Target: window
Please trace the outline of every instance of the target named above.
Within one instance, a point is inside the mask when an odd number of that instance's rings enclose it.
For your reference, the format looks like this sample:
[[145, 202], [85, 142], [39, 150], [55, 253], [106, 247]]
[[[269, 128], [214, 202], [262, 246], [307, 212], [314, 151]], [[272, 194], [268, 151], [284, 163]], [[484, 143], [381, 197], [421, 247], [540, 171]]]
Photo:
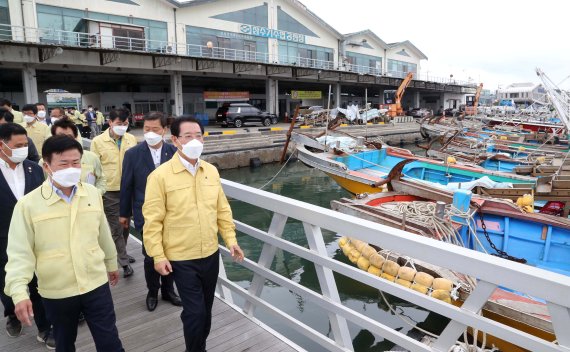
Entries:
[[9, 11], [8, 4], [7, 0], [0, 0], [0, 40], [8, 40], [12, 39], [12, 35], [10, 26], [10, 16]]
[[368, 55], [347, 51], [346, 55], [349, 64], [348, 69], [353, 72], [373, 74], [382, 74], [382, 58], [374, 56]]
[[[293, 42], [279, 41], [279, 62], [283, 64], [288, 64], [306, 67], [316, 67], [320, 68], [331, 69], [334, 67], [333, 58], [334, 53], [333, 49], [311, 45], [303, 44]], [[315, 59], [320, 61], [307, 60], [309, 59]]]
[[[201, 57], [210, 55], [211, 51], [206, 48], [208, 42], [212, 42], [215, 48], [220, 48], [233, 49], [236, 51], [230, 51], [226, 50], [226, 55], [230, 55], [229, 59], [234, 59], [250, 61], [265, 62], [268, 49], [268, 42], [267, 38], [255, 37], [249, 35], [233, 32], [223, 31], [197, 27], [186, 26], [186, 36], [188, 51], [188, 55]], [[214, 49], [213, 52], [218, 53], [218, 50]], [[219, 54], [223, 55], [223, 51]]]
[[[77, 36], [73, 32], [85, 33], [87, 30], [84, 25], [83, 19], [99, 20], [127, 24], [133, 24], [144, 27], [144, 35], [134, 34], [130, 37], [141, 39], [136, 46], [139, 48], [147, 48], [155, 50], [163, 50], [167, 43], [167, 23], [163, 22], [124, 16], [119, 16], [96, 12], [71, 9], [60, 7], [37, 4], [36, 6], [39, 29], [51, 29], [48, 31], [40, 31], [40, 39], [42, 42], [67, 44], [72, 45], [77, 45]], [[141, 44], [144, 40], [145, 44]]]
[[406, 74], [410, 72], [417, 73], [417, 65], [413, 63], [411, 63], [395, 60], [389, 59], [388, 62], [388, 71], [396, 76], [400, 76], [402, 77]]

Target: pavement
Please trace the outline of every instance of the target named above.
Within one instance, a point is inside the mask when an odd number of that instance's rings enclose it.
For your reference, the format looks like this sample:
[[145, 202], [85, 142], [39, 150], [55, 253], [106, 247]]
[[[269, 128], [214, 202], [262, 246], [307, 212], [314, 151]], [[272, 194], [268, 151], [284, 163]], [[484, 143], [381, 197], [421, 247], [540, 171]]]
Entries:
[[[233, 128], [231, 127], [223, 128], [217, 125], [205, 125], [205, 132], [207, 135], [228, 134], [243, 134], [251, 132], [257, 132], [260, 128], [263, 132], [263, 130], [273, 129], [280, 128], [278, 129], [288, 130], [290, 126], [290, 123], [283, 123], [285, 122], [272, 125], [268, 127], [257, 125], [253, 125], [245, 126], [241, 128]], [[142, 127], [143, 126], [138, 126], [128, 131], [136, 137], [138, 141], [142, 141], [144, 133]], [[170, 137], [170, 131], [168, 130], [165, 136], [168, 140]]]

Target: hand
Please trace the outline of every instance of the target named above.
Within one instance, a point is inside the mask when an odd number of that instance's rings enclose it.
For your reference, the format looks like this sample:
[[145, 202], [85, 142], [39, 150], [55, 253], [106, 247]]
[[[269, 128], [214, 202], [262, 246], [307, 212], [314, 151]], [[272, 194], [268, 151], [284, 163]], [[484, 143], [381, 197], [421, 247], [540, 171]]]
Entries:
[[116, 271], [110, 272], [108, 272], [108, 276], [109, 282], [111, 286], [115, 286], [118, 283], [119, 279], [119, 272], [117, 269]]
[[169, 274], [173, 272], [172, 267], [169, 261], [168, 260], [164, 260], [154, 264], [155, 271], [164, 276], [165, 276]]
[[123, 228], [128, 229], [129, 229], [130, 225], [130, 217], [119, 217], [119, 222]]
[[239, 262], [243, 261], [244, 257], [244, 253], [237, 243], [236, 245], [232, 245], [230, 248], [230, 253], [234, 261]]
[[30, 299], [25, 299], [17, 304], [15, 307], [15, 313], [17, 317], [20, 322], [27, 326], [31, 326], [32, 325], [31, 320], [34, 316], [32, 303]]

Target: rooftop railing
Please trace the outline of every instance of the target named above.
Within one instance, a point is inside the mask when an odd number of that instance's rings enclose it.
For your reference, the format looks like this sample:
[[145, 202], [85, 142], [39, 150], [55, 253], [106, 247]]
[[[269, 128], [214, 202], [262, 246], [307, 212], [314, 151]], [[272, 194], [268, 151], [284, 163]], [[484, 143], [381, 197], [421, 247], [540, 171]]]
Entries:
[[[350, 64], [339, 64], [332, 60], [322, 60], [298, 56], [274, 55], [263, 52], [189, 44], [139, 38], [104, 35], [62, 30], [51, 28], [35, 28], [0, 24], [0, 41], [8, 41], [45, 44], [64, 47], [74, 47], [91, 48], [148, 53], [157, 53], [200, 58], [207, 58], [265, 64], [272, 64], [329, 70], [347, 71], [362, 74], [400, 78], [404, 78], [408, 72], [388, 71], [384, 72], [376, 67], [363, 66]], [[414, 77], [415, 80], [423, 80], [436, 83], [469, 86], [475, 86], [475, 82], [467, 82], [450, 78], [444, 78], [424, 75]]]
[[[531, 351], [567, 351], [570, 347], [570, 335], [567, 330], [570, 325], [570, 278], [565, 276], [409, 233], [404, 231], [270, 193], [223, 179], [223, 188], [228, 197], [274, 213], [268, 230], [263, 230], [236, 220], [237, 231], [260, 241], [264, 244], [258, 260], [245, 259], [242, 265], [254, 274], [247, 289], [227, 279], [225, 269], [222, 265], [218, 285], [218, 293], [222, 298], [232, 302], [234, 297], [240, 296], [245, 302], [239, 309], [255, 319], [260, 309], [276, 320], [306, 337], [329, 351], [353, 351], [352, 340], [347, 321], [412, 351], [448, 351], [468, 327], [487, 333]], [[477, 278], [477, 284], [461, 307], [449, 304], [366, 272], [331, 258], [325, 246], [322, 229], [326, 229], [338, 234], [357, 238], [372, 245], [468, 275]], [[337, 273], [451, 319], [446, 327], [430, 346], [426, 345], [403, 333], [352, 309], [341, 301], [333, 272]], [[547, 341], [477, 314], [499, 286], [540, 298], [546, 302], [557, 341]], [[308, 303], [321, 309], [327, 314], [331, 330], [330, 334], [322, 333], [283, 310], [267, 295], [262, 295], [266, 279], [287, 289]], [[319, 287], [311, 289], [280, 274], [271, 267], [278, 250], [288, 252], [289, 258], [299, 257], [315, 264]], [[285, 225], [290, 218], [302, 222], [308, 248], [285, 239], [284, 234]], [[220, 246], [221, 255], [229, 257], [228, 249]]]

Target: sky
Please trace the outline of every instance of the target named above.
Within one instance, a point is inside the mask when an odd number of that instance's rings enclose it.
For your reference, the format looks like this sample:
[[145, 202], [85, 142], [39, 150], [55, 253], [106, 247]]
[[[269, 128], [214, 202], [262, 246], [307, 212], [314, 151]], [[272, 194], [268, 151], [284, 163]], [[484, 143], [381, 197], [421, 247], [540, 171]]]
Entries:
[[493, 90], [517, 82], [541, 83], [535, 72], [535, 68], [540, 67], [550, 79], [564, 89], [570, 89], [570, 1], [562, 0], [520, 1], [504, 0], [479, 0], [475, 1], [453, 0], [402, 0], [398, 1], [370, 0], [300, 0], [305, 6], [338, 31], [344, 34], [369, 29], [387, 43], [409, 40], [427, 56], [428, 60], [422, 61], [420, 69], [422, 75], [448, 77], [452, 74], [455, 79], [466, 80], [470, 78], [476, 82], [484, 84], [484, 88]]

